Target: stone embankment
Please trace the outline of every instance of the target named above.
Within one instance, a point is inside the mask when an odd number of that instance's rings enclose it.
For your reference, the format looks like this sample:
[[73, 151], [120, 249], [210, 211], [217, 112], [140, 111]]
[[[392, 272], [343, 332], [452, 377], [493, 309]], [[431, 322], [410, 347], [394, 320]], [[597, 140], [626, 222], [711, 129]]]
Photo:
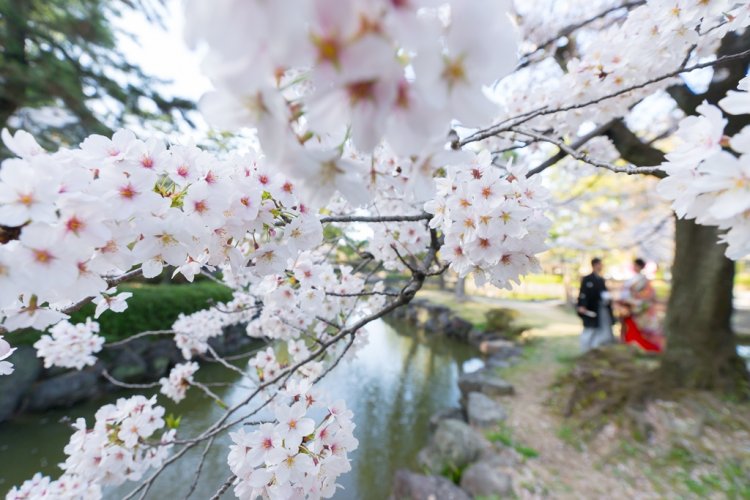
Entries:
[[[57, 368], [45, 369], [32, 346], [20, 346], [10, 359], [15, 365], [14, 373], [0, 378], [0, 423], [24, 412], [40, 412], [53, 408], [66, 407], [122, 389], [108, 381], [102, 374], [105, 369], [115, 380], [130, 384], [143, 384], [157, 381], [168, 373], [170, 368], [184, 359], [172, 338], [137, 338], [123, 345], [105, 349], [101, 352], [95, 365], [81, 370], [69, 370]], [[222, 356], [239, 352], [258, 341], [247, 336], [243, 325], [235, 325], [225, 328], [223, 335], [210, 340], [209, 344]]]
[[397, 318], [413, 324], [430, 333], [442, 334], [471, 343], [483, 354], [485, 366], [478, 371], [462, 374], [457, 381], [461, 392], [460, 408], [445, 409], [432, 417], [431, 421], [434, 431], [428, 444], [419, 452], [418, 461], [422, 474], [402, 469], [396, 472], [391, 496], [391, 500], [426, 500], [431, 499], [462, 500], [474, 498], [500, 498], [512, 496], [513, 490], [511, 470], [520, 463], [521, 457], [514, 449], [498, 442], [492, 443], [486, 437], [484, 433], [498, 428], [506, 419], [506, 412], [498, 398], [514, 394], [514, 387], [498, 375], [496, 368], [509, 366], [521, 355], [521, 348], [514, 342], [506, 339], [503, 332], [484, 333], [473, 328], [472, 324], [456, 315], [447, 307], [417, 300], [396, 314]]

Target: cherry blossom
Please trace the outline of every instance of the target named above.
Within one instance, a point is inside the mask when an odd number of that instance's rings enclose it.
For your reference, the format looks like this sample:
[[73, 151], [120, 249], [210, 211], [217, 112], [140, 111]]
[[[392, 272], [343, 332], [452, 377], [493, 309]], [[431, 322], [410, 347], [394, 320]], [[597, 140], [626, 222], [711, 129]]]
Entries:
[[[348, 453], [358, 447], [350, 410], [312, 387], [334, 361], [355, 355], [369, 335], [364, 325], [395, 300], [402, 304], [413, 290], [392, 291], [368, 280], [375, 265], [413, 275], [410, 285], [448, 266], [460, 275], [504, 288], [538, 267], [537, 254], [545, 250], [552, 205], [537, 166], [573, 142], [614, 119], [629, 119], [655, 95], [677, 82], [680, 69], [713, 58], [724, 35], [750, 25], [747, 2], [650, 1], [617, 9], [580, 26], [580, 37], [566, 36], [572, 56], [563, 63], [554, 55], [563, 37], [549, 37], [591, 16], [591, 9], [615, 7], [613, 1], [528, 3], [499, 0], [277, 0], [221, 0], [210, 2], [187, 1], [187, 38], [194, 44], [206, 43], [205, 70], [216, 86], [198, 105], [212, 124], [232, 130], [253, 126], [260, 146], [244, 154], [208, 152], [189, 143], [169, 144], [119, 129], [111, 138], [93, 134], [77, 147], [47, 153], [29, 133], [3, 131], [2, 138], [15, 157], [4, 161], [0, 170], [0, 225], [12, 229], [10, 241], [0, 243], [0, 324], [3, 334], [26, 327], [49, 330], [35, 346], [46, 365], [80, 368], [93, 365], [105, 343], [92, 319], [73, 326], [66, 315], [90, 300], [96, 304], [95, 316], [124, 311], [132, 294], [116, 289], [129, 276], [157, 277], [169, 269], [191, 281], [201, 273], [230, 287], [233, 299], [178, 318], [169, 332], [186, 360], [218, 355], [210, 345], [228, 326], [243, 325], [248, 336], [269, 344], [249, 359], [244, 378], [271, 411], [271, 422], [232, 431], [227, 463], [235, 476], [234, 491], [241, 498], [326, 498], [335, 494], [337, 477], [350, 469]], [[726, 138], [727, 115], [749, 112], [747, 77], [716, 106], [705, 103], [678, 125], [658, 188], [678, 215], [720, 228], [729, 258], [750, 255], [750, 128]], [[175, 431], [164, 431], [164, 410], [152, 399], [136, 396], [99, 409], [92, 430], [78, 419], [59, 479], [37, 475], [9, 493], [9, 498], [101, 498], [101, 487], [138, 479], [167, 458]], [[187, 360], [160, 380], [162, 395], [182, 401], [199, 365]], [[11, 373], [12, 346], [0, 338], [0, 375]], [[612, 145], [602, 137], [589, 143], [587, 152], [608, 155]], [[337, 253], [345, 245], [359, 258], [340, 262]], [[602, 165], [578, 155], [572, 163], [587, 163]], [[647, 131], [656, 138], [663, 132], [651, 124]], [[210, 430], [191, 443], [214, 438]], [[526, 54], [517, 66], [518, 47]], [[664, 120], [668, 130], [677, 114]]]
[[12, 355], [16, 348], [12, 348], [8, 342], [1, 337], [0, 338], [0, 375], [8, 375], [13, 373], [14, 369], [13, 364], [6, 360]]
[[[263, 424], [258, 429], [248, 433], [244, 429], [230, 434], [233, 442], [228, 455], [228, 465], [236, 476], [235, 493], [239, 498], [254, 498], [260, 496], [268, 496], [274, 498], [291, 498], [297, 496], [309, 498], [330, 498], [336, 490], [336, 477], [350, 469], [347, 454], [357, 448], [359, 442], [353, 437], [354, 425], [351, 421], [352, 415], [341, 401], [330, 407], [321, 401], [307, 403], [304, 394], [297, 401], [276, 403], [274, 412], [276, 422]], [[312, 417], [321, 410], [325, 410], [321, 419]], [[291, 381], [292, 385], [303, 388], [296, 383]]]
[[[669, 175], [659, 183], [658, 192], [672, 202], [672, 206], [679, 216], [695, 219], [702, 224], [713, 225], [728, 231], [720, 238], [728, 244], [726, 253], [729, 258], [737, 259], [750, 253], [750, 170], [747, 166], [750, 152], [750, 129], [745, 128], [731, 138], [724, 137], [724, 128], [727, 122], [718, 107], [706, 104], [699, 106], [700, 115], [685, 118], [681, 121], [676, 135], [680, 140], [675, 150], [667, 155], [667, 161], [661, 166]], [[739, 91], [732, 91], [731, 95], [721, 101], [721, 106], [728, 106], [732, 113], [744, 112], [743, 103], [747, 98], [747, 77], [739, 83]], [[728, 152], [725, 148], [731, 148], [736, 154]]]
[[100, 325], [89, 318], [83, 323], [73, 324], [65, 320], [58, 323], [50, 329], [51, 335], [43, 335], [34, 345], [39, 357], [43, 357], [46, 369], [52, 366], [81, 369], [85, 366], [91, 366], [96, 362], [96, 358], [93, 354], [100, 351], [104, 342], [104, 338], [98, 335]]
[[165, 395], [174, 401], [178, 402], [184, 399], [187, 390], [193, 381], [193, 376], [199, 367], [197, 363], [193, 362], [189, 362], [176, 365], [170, 372], [168, 378], [160, 378], [161, 389], [161, 393]]
[[534, 178], [528, 179], [523, 168], [506, 166], [504, 173], [492, 164], [489, 153], [483, 150], [465, 165], [449, 166], [445, 179], [438, 179], [438, 198], [425, 204], [425, 210], [436, 215], [430, 222], [431, 227], [440, 228], [446, 236], [441, 252], [454, 270], [462, 277], [471, 272], [479, 284], [487, 280], [496, 286], [506, 287], [521, 275], [529, 272], [538, 266], [535, 255], [545, 249], [544, 238], [539, 237], [549, 224], [543, 211], [548, 193]]
[[[117, 313], [125, 311], [127, 308], [127, 300], [134, 295], [130, 292], [124, 292], [114, 295], [107, 295], [107, 293], [103, 293], [92, 300], [96, 305], [94, 317], [97, 320], [101, 314], [107, 310], [110, 310]], [[106, 291], [113, 294], [116, 290], [114, 288]]]

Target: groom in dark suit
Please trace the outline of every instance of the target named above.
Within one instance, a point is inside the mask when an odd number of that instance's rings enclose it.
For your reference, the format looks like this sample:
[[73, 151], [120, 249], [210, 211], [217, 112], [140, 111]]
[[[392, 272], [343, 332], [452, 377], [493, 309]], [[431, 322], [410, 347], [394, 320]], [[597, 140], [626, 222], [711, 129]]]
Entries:
[[595, 258], [591, 260], [592, 273], [582, 279], [577, 305], [577, 312], [583, 323], [584, 329], [581, 336], [581, 348], [584, 352], [596, 347], [614, 342], [612, 331], [613, 318], [610, 301], [610, 296], [605, 281], [602, 276], [603, 264], [601, 258]]

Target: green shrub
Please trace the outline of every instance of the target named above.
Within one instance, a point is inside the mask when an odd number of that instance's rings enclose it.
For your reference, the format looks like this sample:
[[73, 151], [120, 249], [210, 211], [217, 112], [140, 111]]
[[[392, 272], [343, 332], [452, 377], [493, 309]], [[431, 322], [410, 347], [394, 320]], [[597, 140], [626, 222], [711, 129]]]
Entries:
[[519, 336], [526, 329], [514, 323], [519, 318], [519, 312], [515, 310], [506, 308], [497, 308], [489, 310], [485, 314], [485, 332], [498, 334], [500, 336], [508, 339], [512, 339]]
[[[136, 283], [118, 286], [118, 291], [134, 293], [128, 301], [128, 309], [122, 313], [104, 312], [98, 320], [101, 328], [100, 334], [108, 341], [120, 340], [143, 331], [170, 329], [180, 313], [189, 314], [207, 308], [212, 302], [221, 302], [231, 300], [232, 296], [231, 290], [224, 286], [210, 281], [204, 281], [187, 285], [175, 284], [158, 284]], [[42, 333], [33, 329], [11, 334], [13, 345], [32, 344], [38, 340]], [[88, 304], [71, 315], [71, 322], [75, 323], [84, 322], [87, 317], [93, 317], [95, 308], [94, 304]]]

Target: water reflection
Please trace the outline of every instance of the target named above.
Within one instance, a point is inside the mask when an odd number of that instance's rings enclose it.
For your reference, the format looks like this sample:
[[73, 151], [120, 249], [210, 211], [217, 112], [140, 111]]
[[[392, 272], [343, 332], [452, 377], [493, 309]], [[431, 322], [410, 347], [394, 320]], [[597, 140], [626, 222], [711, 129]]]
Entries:
[[[474, 351], [464, 344], [436, 336], [428, 336], [405, 325], [377, 322], [370, 326], [369, 342], [354, 361], [340, 363], [321, 383], [323, 389], [344, 399], [354, 412], [360, 446], [351, 456], [353, 470], [340, 480], [344, 488], [337, 493], [336, 499], [382, 499], [388, 496], [393, 473], [398, 467], [414, 467], [416, 455], [428, 438], [430, 416], [440, 409], [457, 404], [460, 395], [457, 386], [457, 379], [461, 371], [472, 371], [482, 365], [473, 360]], [[4, 461], [0, 473], [0, 493], [30, 477], [36, 469], [55, 476], [60, 473], [55, 464], [63, 459], [61, 451], [70, 434], [67, 424], [57, 422], [63, 415], [91, 417], [95, 409], [107, 401], [99, 401], [68, 410], [49, 412], [44, 416], [30, 415], [0, 427], [0, 456], [14, 458]], [[202, 448], [197, 446], [183, 459], [170, 466], [149, 493], [148, 499], [182, 498], [192, 481]], [[190, 392], [191, 396], [178, 405], [167, 405], [167, 413], [190, 415], [182, 421], [181, 436], [195, 436], [223, 412], [198, 392]], [[227, 476], [226, 449], [230, 441], [228, 436], [221, 436], [207, 458], [200, 483], [192, 498], [210, 498]], [[201, 380], [233, 382], [229, 387], [217, 388], [216, 392], [230, 405], [248, 394], [239, 375], [209, 366], [201, 369]], [[133, 485], [108, 491], [107, 498], [121, 498]]]

